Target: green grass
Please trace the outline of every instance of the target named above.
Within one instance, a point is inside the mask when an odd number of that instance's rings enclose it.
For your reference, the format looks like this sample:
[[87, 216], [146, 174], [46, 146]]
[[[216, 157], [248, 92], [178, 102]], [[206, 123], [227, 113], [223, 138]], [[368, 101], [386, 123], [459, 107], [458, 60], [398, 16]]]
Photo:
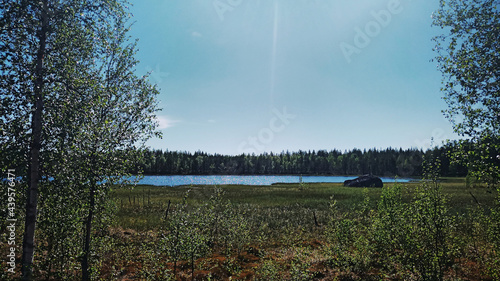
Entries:
[[[270, 186], [254, 186], [226, 185], [220, 186], [225, 192], [225, 199], [229, 200], [235, 207], [252, 211], [254, 217], [265, 218], [265, 214], [272, 211], [302, 214], [306, 227], [311, 224], [312, 213], [316, 212], [320, 221], [324, 218], [320, 215], [328, 211], [328, 207], [332, 196], [341, 209], [348, 210], [359, 205], [364, 199], [363, 188], [344, 187], [341, 183], [309, 183], [302, 190], [298, 184], [277, 184]], [[121, 188], [115, 190], [113, 196], [117, 204], [117, 226], [139, 230], [154, 230], [161, 227], [161, 221], [165, 214], [170, 200], [172, 209], [181, 202], [187, 191], [189, 190], [188, 202], [190, 206], [195, 207], [206, 203], [213, 193], [214, 186], [197, 186], [163, 187], [139, 185], [133, 188]], [[452, 212], [462, 212], [469, 208], [477, 205], [472, 193], [479, 203], [486, 206], [493, 206], [496, 195], [494, 191], [483, 188], [466, 188], [464, 178], [444, 178], [441, 183], [444, 193], [448, 198], [448, 202]], [[381, 193], [381, 188], [367, 188], [366, 192], [370, 199], [370, 207], [375, 208]], [[403, 184], [408, 187], [407, 198], [411, 198], [412, 190], [418, 186], [420, 182], [411, 182]], [[386, 183], [385, 186], [392, 186], [394, 183]]]
[[[216, 246], [207, 254], [194, 261], [196, 274], [204, 277], [198, 280], [209, 280], [208, 275], [220, 276], [214, 280], [227, 280], [231, 276], [236, 280], [266, 280], [277, 277], [279, 281], [302, 276], [298, 280], [417, 280], [415, 274], [425, 274], [415, 266], [426, 264], [418, 261], [434, 262], [434, 245], [429, 247], [429, 237], [442, 237], [434, 233], [433, 223], [428, 224], [433, 208], [424, 201], [415, 200], [422, 197], [422, 182], [402, 183], [402, 202], [392, 207], [399, 214], [384, 217], [380, 216], [384, 211], [377, 208], [383, 191], [379, 188], [350, 188], [338, 183], [278, 184], [270, 186], [250, 186], [228, 185], [218, 186], [225, 192], [222, 196], [222, 209], [209, 209], [215, 201], [210, 200], [216, 188], [207, 185], [174, 187], [138, 186], [131, 188], [118, 188], [112, 193], [116, 203], [116, 216], [111, 232], [122, 248], [108, 257], [116, 274], [158, 280], [166, 280], [161, 270], [171, 273], [174, 268], [171, 257], [165, 251], [175, 245], [175, 227], [179, 226], [195, 238], [204, 233], [212, 233], [213, 221], [194, 232], [190, 232], [189, 227], [197, 226], [196, 217], [209, 221], [218, 210], [226, 210], [223, 229], [236, 228], [228, 232], [221, 232], [218, 240], [210, 236]], [[436, 218], [433, 222], [442, 222], [447, 230], [441, 231], [450, 239], [439, 249], [454, 249], [444, 255], [451, 258], [452, 267], [444, 267], [445, 280], [494, 280], [498, 271], [494, 271], [499, 260], [494, 249], [498, 243], [491, 240], [488, 234], [493, 217], [488, 217], [497, 197], [496, 191], [489, 190], [482, 186], [468, 187], [464, 178], [442, 178], [440, 182], [441, 190], [445, 197], [443, 219]], [[181, 260], [174, 280], [188, 280], [192, 272], [189, 260]], [[239, 251], [234, 250], [239, 238], [244, 238]], [[179, 222], [182, 218], [190, 214], [191, 223]], [[399, 240], [384, 239], [394, 234]], [[169, 218], [164, 219], [170, 201]], [[384, 188], [391, 188], [395, 183], [386, 183]], [[422, 251], [414, 251], [415, 243], [421, 243], [416, 247]], [[181, 207], [186, 196], [187, 207]], [[391, 190], [384, 190], [385, 194], [391, 194]], [[196, 241], [190, 238], [182, 241]], [[405, 256], [406, 251], [413, 256]], [[332, 209], [333, 199], [336, 203]]]
[[[394, 183], [386, 183], [384, 188], [350, 188], [338, 183], [278, 184], [270, 186], [250, 186], [228, 185], [219, 186], [224, 192], [215, 200], [211, 200], [217, 188], [209, 185], [170, 187], [144, 186], [115, 188], [112, 193], [116, 216], [112, 216], [111, 225], [106, 223], [95, 227], [96, 255], [101, 258], [96, 267], [102, 280], [191, 280], [192, 275], [197, 280], [243, 280], [432, 280], [419, 277], [426, 273], [424, 269], [443, 260], [439, 269], [445, 278], [433, 280], [500, 280], [500, 211], [494, 202], [499, 198], [496, 192], [479, 185], [467, 184], [464, 178], [444, 178], [440, 180], [441, 189], [434, 189], [431, 183], [414, 182], [404, 183], [393, 189]], [[78, 269], [68, 262], [70, 266], [59, 269], [61, 276], [73, 276]], [[59, 256], [41, 255], [38, 264], [50, 264]], [[186, 256], [193, 249], [201, 249], [197, 256]], [[165, 221], [165, 214], [170, 202], [169, 215]], [[0, 243], [3, 249], [7, 249], [7, 243]], [[386, 199], [380, 205], [382, 193]], [[42, 277], [45, 273], [42, 269], [38, 274]], [[442, 200], [440, 190], [447, 200]], [[187, 204], [182, 205], [186, 196]]]

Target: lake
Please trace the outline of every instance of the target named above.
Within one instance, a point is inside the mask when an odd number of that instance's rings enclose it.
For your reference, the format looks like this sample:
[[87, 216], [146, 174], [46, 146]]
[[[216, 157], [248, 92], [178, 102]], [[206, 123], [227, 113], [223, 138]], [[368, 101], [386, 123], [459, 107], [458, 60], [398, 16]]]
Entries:
[[[148, 175], [141, 179], [138, 184], [158, 186], [171, 186], [194, 185], [271, 185], [277, 183], [298, 183], [300, 176], [286, 176], [264, 175], [248, 175], [244, 176], [234, 175], [200, 175], [190, 176], [186, 175], [156, 176]], [[343, 183], [345, 180], [357, 178], [356, 177], [338, 176], [302, 176], [302, 181], [305, 183]], [[395, 182], [395, 178], [381, 178], [383, 182]], [[407, 182], [411, 180], [398, 178], [397, 182]]]

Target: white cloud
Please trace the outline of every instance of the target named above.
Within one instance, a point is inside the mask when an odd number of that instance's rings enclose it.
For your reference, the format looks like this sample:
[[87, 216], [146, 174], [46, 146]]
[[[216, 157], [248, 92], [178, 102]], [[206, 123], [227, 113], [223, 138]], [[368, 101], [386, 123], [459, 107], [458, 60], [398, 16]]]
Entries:
[[216, 123], [216, 120], [212, 119], [210, 119], [209, 118], [208, 123]]
[[174, 126], [175, 124], [181, 122], [178, 120], [174, 120], [167, 116], [157, 116], [156, 120], [158, 123], [158, 129], [163, 130], [161, 129], [166, 129]]
[[202, 37], [202, 34], [198, 32], [195, 31], [194, 30], [191, 34], [192, 37], [197, 38]]

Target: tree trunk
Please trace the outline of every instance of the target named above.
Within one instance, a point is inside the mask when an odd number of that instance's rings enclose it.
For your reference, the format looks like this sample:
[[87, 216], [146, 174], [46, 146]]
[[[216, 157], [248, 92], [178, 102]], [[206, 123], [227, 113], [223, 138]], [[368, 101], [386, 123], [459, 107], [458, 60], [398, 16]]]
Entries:
[[169, 211], [171, 202], [169, 199], [168, 204], [165, 215], [165, 220], [169, 219], [168, 218]]
[[315, 222], [316, 227], [320, 227], [320, 224], [318, 223], [315, 211], [313, 211], [314, 222]]
[[194, 257], [194, 251], [192, 251], [191, 254], [191, 262], [192, 276], [191, 280], [193, 281], [195, 280], [194, 277], [195, 270]]
[[32, 141], [30, 145], [30, 155], [28, 181], [27, 199], [26, 206], [25, 230], [23, 240], [22, 271], [22, 280], [28, 280], [32, 279], [32, 267], [35, 244], [35, 233], [37, 213], [38, 190], [40, 175], [40, 153], [42, 138], [42, 124], [44, 103], [43, 94], [44, 77], [43, 62], [46, 51], [46, 41], [48, 30], [48, 7], [47, 0], [42, 1], [41, 28], [38, 35], [39, 41], [39, 48], [37, 54], [35, 73], [36, 77], [34, 91], [34, 103], [33, 105], [34, 111], [32, 115]]
[[93, 213], [95, 204], [95, 193], [96, 185], [92, 184], [90, 188], [90, 202], [88, 218], [87, 217], [85, 234], [84, 251], [82, 261], [82, 281], [86, 281], [90, 280], [89, 263], [90, 248], [91, 236], [91, 230], [93, 217]]

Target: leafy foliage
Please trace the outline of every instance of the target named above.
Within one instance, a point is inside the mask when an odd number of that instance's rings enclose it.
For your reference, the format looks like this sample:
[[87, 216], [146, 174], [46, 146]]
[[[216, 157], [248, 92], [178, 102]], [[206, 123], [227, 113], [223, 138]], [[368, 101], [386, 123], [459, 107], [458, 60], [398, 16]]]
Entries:
[[370, 210], [367, 200], [362, 204], [358, 210], [353, 210], [347, 213], [339, 211], [334, 200], [331, 206], [332, 213], [331, 222], [326, 232], [331, 246], [327, 249], [332, 265], [359, 274], [365, 274], [377, 265], [382, 265], [386, 270], [400, 272], [402, 278], [409, 279], [417, 276], [423, 280], [443, 280], [445, 274], [452, 264], [453, 254], [451, 247], [453, 244], [451, 232], [455, 226], [455, 222], [447, 207], [446, 198], [441, 191], [440, 187], [436, 180], [428, 180], [422, 182], [413, 192], [411, 200], [405, 202], [403, 194], [403, 187], [398, 184], [383, 188], [377, 210]]
[[[215, 249], [224, 250], [228, 256], [234, 251], [241, 253], [242, 249], [249, 241], [249, 228], [243, 215], [236, 212], [228, 200], [223, 197], [224, 193], [222, 189], [216, 187], [213, 193], [206, 203], [194, 209], [188, 205], [189, 190], [185, 195], [182, 204], [179, 204], [171, 216], [167, 217], [162, 242], [163, 248], [174, 265], [173, 274], [175, 275], [177, 271], [177, 265], [180, 260], [190, 260], [192, 269], [191, 273], [194, 277], [195, 269], [195, 260], [205, 255]], [[229, 270], [233, 270], [231, 264], [227, 264]]]
[[[443, 179], [436, 185], [433, 181], [387, 184], [381, 189], [356, 189], [344, 187], [340, 184], [309, 184], [307, 189], [299, 191], [299, 184], [274, 185], [269, 187], [237, 186], [224, 186], [215, 190], [213, 186], [177, 187], [163, 187], [143, 186], [133, 190], [121, 189], [115, 194], [124, 203], [118, 206], [121, 219], [116, 221], [112, 228], [132, 235], [118, 236], [115, 255], [104, 260], [104, 264], [114, 268], [114, 276], [135, 277], [152, 280], [175, 278], [188, 280], [194, 275], [194, 279], [219, 280], [235, 279], [264, 280], [429, 280], [468, 280], [495, 279], [498, 273], [498, 247], [494, 237], [498, 237], [498, 216], [493, 214], [495, 201], [484, 185], [465, 190], [463, 179]], [[194, 259], [194, 273], [189, 250], [177, 260], [177, 271], [174, 277], [174, 260], [168, 252], [169, 247], [166, 239], [175, 229], [168, 221], [178, 216], [186, 218], [178, 230], [193, 234], [192, 229], [207, 242], [206, 251]], [[241, 214], [246, 226], [230, 228], [223, 227], [234, 214]], [[232, 237], [245, 233], [245, 229], [249, 229], [247, 240], [240, 251]], [[152, 193], [151, 200], [143, 200], [141, 204], [126, 201], [129, 196], [141, 196]], [[332, 193], [337, 203], [330, 209], [328, 196]], [[171, 204], [167, 221], [163, 220], [169, 199]], [[470, 196], [469, 191], [473, 192], [480, 205]], [[315, 211], [320, 226], [313, 221]], [[111, 275], [101, 274], [104, 279], [111, 279]], [[219, 213], [217, 227], [213, 219]], [[209, 221], [201, 228], [200, 220]], [[191, 192], [185, 196], [187, 187]], [[435, 164], [430, 170], [437, 169]]]
[[[158, 90], [149, 84], [147, 77], [137, 77], [134, 70], [137, 61], [134, 57], [137, 45], [129, 42], [125, 2], [120, 0], [84, 1], [1, 1], [0, 28], [0, 76], [0, 94], [2, 101], [0, 124], [1, 168], [14, 168], [28, 185], [23, 255], [23, 276], [30, 279], [35, 227], [38, 221], [37, 235], [47, 242], [39, 247], [43, 251], [36, 255], [35, 264], [39, 266], [38, 272], [45, 272], [48, 279], [76, 269], [75, 263], [82, 262], [82, 279], [87, 280], [98, 272], [98, 252], [107, 250], [106, 229], [112, 214], [108, 194], [112, 186], [119, 183], [141, 156], [143, 151], [141, 147], [155, 132], [156, 97]], [[89, 266], [92, 260], [96, 266]]]
[[451, 0], [449, 1], [440, 1], [440, 8], [433, 15], [434, 25], [442, 28], [447, 33], [435, 37], [437, 55], [436, 60], [443, 75], [443, 86], [444, 98], [448, 105], [448, 109], [443, 111], [447, 117], [452, 123], [455, 131], [460, 135], [470, 137], [469, 141], [464, 140], [459, 142], [462, 149], [454, 157], [467, 165], [470, 173], [493, 186], [497, 185], [500, 177], [500, 85], [499, 81], [500, 73], [500, 51], [498, 38], [500, 37], [500, 12], [498, 0]]

